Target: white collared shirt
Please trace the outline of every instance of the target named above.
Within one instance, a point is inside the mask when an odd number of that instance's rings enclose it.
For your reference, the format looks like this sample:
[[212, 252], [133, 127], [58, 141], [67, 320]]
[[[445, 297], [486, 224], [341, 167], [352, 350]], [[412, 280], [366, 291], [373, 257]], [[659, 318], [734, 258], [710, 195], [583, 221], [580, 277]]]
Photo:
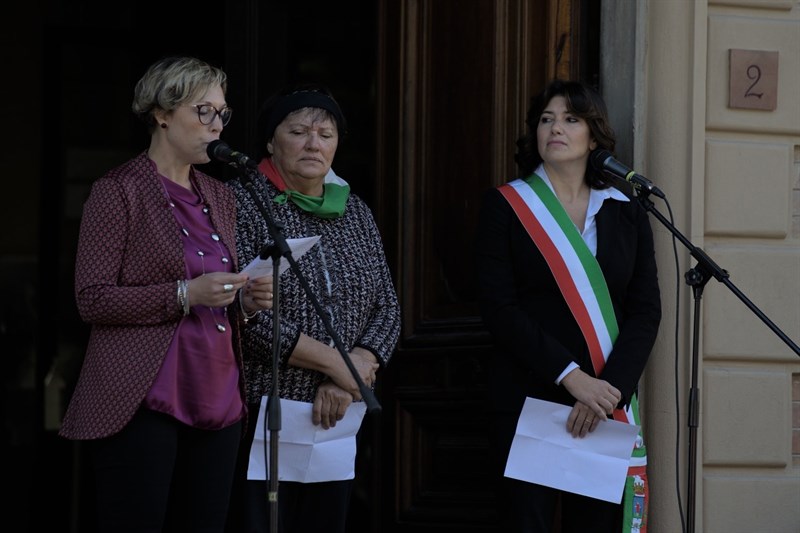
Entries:
[[[610, 186], [609, 188], [600, 190], [596, 189], [590, 189], [590, 194], [583, 232], [578, 231], [594, 257], [597, 251], [597, 233], [596, 216], [603, 204], [605, 200], [610, 198], [622, 201], [631, 201], [628, 197], [620, 191]], [[553, 186], [545, 170], [543, 164], [540, 164], [535, 173], [541, 177], [551, 190], [555, 193]], [[560, 384], [564, 377], [573, 370], [579, 367], [578, 363], [572, 362], [565, 369], [556, 380], [556, 384]]]
[[[590, 189], [590, 194], [584, 227], [581, 236], [591, 251], [592, 255], [596, 256], [597, 248], [597, 230], [595, 218], [605, 200], [610, 198], [626, 202], [631, 200], [624, 193], [612, 187], [600, 190], [598, 189]], [[555, 193], [553, 186], [542, 163], [536, 170], [536, 174], [540, 176], [550, 189]]]

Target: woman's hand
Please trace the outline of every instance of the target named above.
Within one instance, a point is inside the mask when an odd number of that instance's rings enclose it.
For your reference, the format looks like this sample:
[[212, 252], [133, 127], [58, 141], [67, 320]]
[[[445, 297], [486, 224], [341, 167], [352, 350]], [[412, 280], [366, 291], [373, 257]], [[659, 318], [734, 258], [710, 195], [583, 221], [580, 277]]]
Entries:
[[[354, 400], [361, 400], [361, 392], [346, 363], [337, 349], [301, 333], [290, 358], [287, 363], [293, 366], [315, 370], [324, 373], [330, 380], [352, 396]], [[367, 350], [360, 348], [355, 348], [349, 355], [356, 372], [367, 385], [372, 385], [379, 366], [375, 357]]]
[[576, 400], [582, 403], [599, 418], [605, 419], [607, 415], [611, 414], [622, 398], [621, 392], [616, 388], [606, 381], [595, 378], [577, 368], [564, 377], [561, 383]]
[[[349, 354], [354, 364], [359, 371], [359, 374], [362, 380], [367, 386], [372, 387], [376, 380], [377, 371], [380, 367], [377, 361], [377, 357], [373, 353], [366, 349], [359, 347], [355, 347]], [[365, 373], [361, 373], [363, 369]]]
[[258, 311], [272, 308], [273, 302], [273, 277], [268, 275], [257, 278], [247, 281], [242, 290], [241, 301], [242, 307], [246, 314], [251, 314]]
[[573, 437], [578, 437], [582, 438], [594, 431], [600, 422], [606, 420], [606, 417], [598, 417], [595, 412], [579, 400], [573, 407], [568, 417], [566, 427], [567, 431], [571, 433]]
[[337, 421], [342, 420], [347, 409], [353, 401], [352, 395], [347, 392], [333, 382], [325, 380], [318, 388], [313, 405], [312, 412], [312, 421], [314, 425], [322, 425], [323, 429], [327, 429], [335, 427]]
[[248, 279], [247, 274], [240, 274], [221, 272], [214, 272], [204, 274], [188, 281], [187, 288], [187, 295], [189, 306], [200, 305], [211, 307], [225, 307], [231, 304], [236, 296], [237, 290], [244, 286]]

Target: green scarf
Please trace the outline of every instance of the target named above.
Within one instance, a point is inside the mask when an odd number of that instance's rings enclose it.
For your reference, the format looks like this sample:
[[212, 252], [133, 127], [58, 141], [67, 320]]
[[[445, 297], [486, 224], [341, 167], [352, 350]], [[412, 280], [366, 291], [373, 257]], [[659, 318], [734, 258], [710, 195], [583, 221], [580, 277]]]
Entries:
[[350, 188], [346, 181], [339, 177], [330, 169], [324, 179], [323, 188], [323, 193], [321, 197], [307, 195], [294, 190], [288, 189], [285, 182], [271, 159], [263, 159], [259, 165], [259, 170], [282, 192], [273, 199], [276, 204], [283, 205], [289, 200], [302, 210], [320, 218], [329, 219], [340, 218], [344, 213], [350, 193]]

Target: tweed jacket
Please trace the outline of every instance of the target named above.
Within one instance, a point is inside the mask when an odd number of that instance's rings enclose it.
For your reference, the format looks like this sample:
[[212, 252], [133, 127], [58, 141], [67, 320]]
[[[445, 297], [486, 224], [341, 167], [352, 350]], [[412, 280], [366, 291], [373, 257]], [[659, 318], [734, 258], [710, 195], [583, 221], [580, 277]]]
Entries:
[[[60, 435], [72, 439], [96, 439], [116, 434], [130, 421], [148, 392], [162, 364], [172, 338], [182, 317], [182, 309], [177, 300], [177, 280], [188, 277], [180, 228], [173, 215], [157, 170], [147, 154], [143, 153], [96, 180], [84, 206], [76, 258], [75, 291], [78, 310], [83, 320], [92, 325], [83, 366], [62, 423]], [[227, 186], [192, 168], [194, 183], [209, 207], [212, 222], [236, 265], [235, 226], [235, 199]], [[237, 321], [240, 316], [237, 305], [231, 305], [228, 310], [233, 328], [235, 349], [238, 341]], [[241, 369], [241, 358], [237, 352], [237, 361]]]
[[[476, 252], [479, 299], [482, 317], [494, 340], [496, 351], [493, 361], [490, 389], [494, 410], [518, 415], [526, 395], [571, 406], [575, 401], [564, 387], [554, 383], [572, 361], [591, 376], [595, 375], [584, 338], [546, 262], [508, 203], [495, 188], [485, 194], [476, 235]], [[661, 316], [660, 298], [652, 232], [647, 213], [638, 203], [606, 199], [596, 216], [597, 234], [597, 259], [607, 283], [619, 328], [619, 335], [600, 376], [621, 391], [624, 403], [630, 402], [655, 341]]]
[[[298, 266], [348, 352], [357, 346], [371, 350], [383, 367], [388, 364], [400, 334], [400, 309], [378, 230], [369, 207], [353, 193], [349, 196], [343, 217], [323, 219], [303, 211], [290, 201], [283, 204], [273, 203], [279, 189], [263, 178], [253, 185], [256, 201], [237, 179], [228, 182], [235, 192], [238, 204], [237, 238], [238, 252], [242, 265], [247, 264], [260, 253], [262, 246], [273, 243], [258, 205], [270, 202], [275, 219], [284, 225], [283, 234], [288, 239], [320, 235], [320, 241], [296, 261]], [[327, 344], [333, 345], [322, 321], [304, 290], [295, 272], [291, 268], [280, 277], [280, 337], [279, 391], [282, 398], [313, 403], [317, 388], [326, 376], [317, 371], [291, 366], [286, 363], [302, 333]], [[272, 368], [273, 310], [266, 310], [244, 328], [242, 339], [248, 402], [255, 403], [273, 390]]]

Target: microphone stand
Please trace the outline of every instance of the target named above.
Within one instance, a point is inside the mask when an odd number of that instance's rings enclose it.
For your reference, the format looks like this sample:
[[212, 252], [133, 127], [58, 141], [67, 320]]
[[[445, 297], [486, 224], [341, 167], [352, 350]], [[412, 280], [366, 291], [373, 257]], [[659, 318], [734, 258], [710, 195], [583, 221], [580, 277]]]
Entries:
[[800, 348], [781, 330], [730, 281], [728, 272], [720, 267], [701, 249], [695, 246], [669, 221], [655, 208], [646, 189], [637, 189], [636, 198], [646, 211], [653, 214], [690, 252], [693, 258], [699, 262], [685, 273], [685, 281], [692, 289], [694, 297], [694, 310], [692, 340], [691, 385], [689, 396], [689, 446], [687, 504], [688, 533], [695, 533], [696, 457], [697, 429], [699, 425], [699, 390], [697, 383], [701, 301], [704, 287], [712, 277], [727, 287], [787, 345], [800, 357]]
[[278, 443], [281, 426], [281, 415], [279, 389], [279, 374], [278, 355], [280, 351], [280, 281], [279, 270], [281, 258], [285, 258], [288, 262], [323, 323], [335, 346], [356, 382], [370, 414], [380, 412], [381, 408], [373, 392], [361, 379], [339, 337], [299, 267], [291, 254], [291, 250], [283, 234], [284, 224], [275, 220], [270, 203], [261, 201], [255, 190], [254, 177], [260, 177], [266, 182], [266, 178], [257, 169], [242, 165], [230, 164], [240, 170], [241, 183], [248, 192], [265, 221], [273, 244], [263, 246], [259, 255], [260, 259], [273, 258], [273, 301], [272, 388], [268, 402], [266, 427], [270, 434], [269, 465], [269, 481], [267, 497], [270, 511], [270, 532], [278, 532]]

